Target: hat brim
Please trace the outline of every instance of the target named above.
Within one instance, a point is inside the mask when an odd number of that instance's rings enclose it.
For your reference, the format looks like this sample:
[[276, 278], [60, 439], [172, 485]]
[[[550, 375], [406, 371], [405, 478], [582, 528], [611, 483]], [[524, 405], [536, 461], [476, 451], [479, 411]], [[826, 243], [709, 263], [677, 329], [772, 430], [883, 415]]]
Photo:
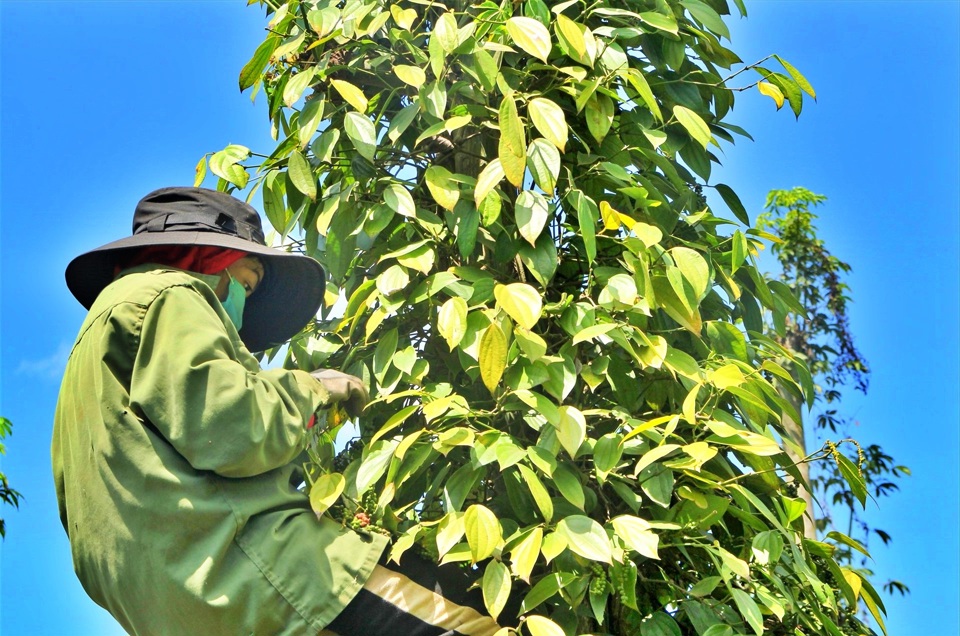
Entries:
[[168, 231], [161, 233], [144, 233], [118, 240], [81, 255], [72, 260], [67, 267], [65, 275], [69, 290], [85, 308], [89, 309], [102, 290], [114, 280], [122, 255], [147, 246], [164, 245], [196, 245], [221, 247], [244, 251], [261, 259], [265, 269], [265, 277], [247, 300], [244, 308], [242, 328], [239, 333], [245, 345], [252, 351], [260, 351], [285, 343], [316, 315], [324, 297], [325, 283], [323, 269], [317, 261], [308, 257], [265, 246], [235, 236], [214, 232], [192, 231]]

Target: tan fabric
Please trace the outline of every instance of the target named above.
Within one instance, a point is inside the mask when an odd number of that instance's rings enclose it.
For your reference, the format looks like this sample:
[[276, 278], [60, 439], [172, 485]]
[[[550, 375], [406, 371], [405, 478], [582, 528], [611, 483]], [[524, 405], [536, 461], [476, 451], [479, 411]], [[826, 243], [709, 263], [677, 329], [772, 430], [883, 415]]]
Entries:
[[409, 614], [413, 615], [427, 623], [468, 636], [493, 636], [501, 627], [489, 616], [484, 615], [469, 607], [459, 605], [432, 591], [421, 586], [402, 574], [377, 565], [363, 588], [367, 590]]

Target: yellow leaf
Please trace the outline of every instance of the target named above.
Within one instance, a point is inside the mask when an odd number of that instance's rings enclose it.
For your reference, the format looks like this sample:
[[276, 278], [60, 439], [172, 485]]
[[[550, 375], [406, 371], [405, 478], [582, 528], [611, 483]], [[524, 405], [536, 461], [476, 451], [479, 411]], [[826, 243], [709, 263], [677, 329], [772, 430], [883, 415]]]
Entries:
[[390, 11], [397, 26], [404, 30], [410, 30], [417, 17], [417, 12], [413, 9], [402, 9], [397, 5], [392, 5]]
[[506, 21], [507, 32], [515, 43], [527, 53], [546, 63], [551, 49], [550, 35], [546, 28], [538, 20], [527, 17], [512, 17]]
[[513, 97], [504, 97], [499, 110], [499, 117], [500, 137], [498, 149], [498, 155], [506, 178], [515, 186], [521, 188], [526, 165], [526, 147], [524, 129], [518, 113], [516, 104]]
[[746, 380], [740, 369], [736, 365], [731, 363], [724, 366], [709, 373], [708, 378], [717, 388], [723, 390], [732, 386], [740, 386]]
[[405, 83], [418, 88], [422, 86], [426, 80], [426, 75], [424, 71], [418, 67], [409, 65], [396, 65], [393, 69], [396, 76]]
[[480, 341], [478, 359], [482, 381], [491, 393], [494, 393], [506, 367], [507, 355], [507, 344], [505, 335], [498, 325], [494, 323], [486, 329]]
[[493, 190], [500, 182], [504, 177], [504, 171], [500, 159], [494, 159], [487, 164], [480, 173], [477, 178], [477, 182], [474, 191], [474, 200], [477, 207], [479, 208], [489, 192]]
[[447, 343], [451, 351], [460, 343], [466, 333], [468, 308], [465, 299], [456, 296], [449, 299], [441, 306], [438, 316], [438, 330]]
[[425, 177], [428, 189], [436, 202], [445, 209], [452, 211], [460, 197], [459, 187], [449, 171], [441, 166], [431, 166], [426, 170]]
[[784, 96], [780, 88], [773, 84], [761, 81], [757, 86], [760, 93], [769, 97], [775, 101], [778, 110], [784, 105]]
[[497, 285], [494, 290], [497, 303], [516, 323], [527, 330], [532, 329], [539, 319], [542, 309], [542, 299], [540, 295], [532, 286], [522, 283], [512, 283], [507, 285]]
[[526, 618], [525, 625], [532, 636], [565, 636], [563, 629], [551, 620], [547, 618], [537, 615], [532, 615]]
[[502, 542], [502, 534], [498, 518], [492, 511], [480, 504], [473, 504], [465, 511], [463, 519], [466, 537], [471, 552], [471, 556], [474, 563], [491, 557]]
[[511, 553], [511, 567], [514, 573], [517, 577], [525, 582], [529, 583], [531, 574], [541, 548], [543, 536], [543, 531], [541, 527], [536, 527], [530, 534], [514, 547]]
[[368, 100], [360, 89], [352, 84], [343, 80], [331, 79], [330, 84], [341, 96], [346, 101], [358, 111], [362, 113], [366, 112], [368, 105]]

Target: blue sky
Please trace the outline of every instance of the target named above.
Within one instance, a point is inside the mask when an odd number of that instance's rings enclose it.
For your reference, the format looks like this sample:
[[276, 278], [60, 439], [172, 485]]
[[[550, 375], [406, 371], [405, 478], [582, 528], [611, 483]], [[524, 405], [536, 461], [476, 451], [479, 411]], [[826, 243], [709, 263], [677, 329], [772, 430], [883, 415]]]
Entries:
[[[739, 95], [733, 118], [756, 138], [725, 149], [724, 164], [713, 179], [733, 185], [754, 217], [769, 189], [800, 185], [829, 197], [819, 223], [830, 250], [853, 266], [851, 327], [873, 371], [869, 395], [847, 399], [844, 410], [859, 424], [851, 431], [864, 443], [876, 443], [914, 471], [898, 495], [868, 509], [870, 522], [894, 535], [891, 547], [874, 545], [876, 579], [899, 578], [912, 587], [911, 596], [887, 598], [889, 632], [898, 636], [956, 635], [958, 625], [958, 494], [960, 457], [958, 395], [960, 236], [960, 129], [960, 3], [953, 1], [748, 1], [749, 19], [732, 21], [733, 49], [749, 62], [776, 51], [805, 74], [817, 90], [819, 102], [807, 104], [799, 122], [753, 90]], [[237, 74], [263, 36], [261, 10], [241, 2], [24, 2], [0, 0], [0, 353], [0, 412], [15, 423], [1, 467], [26, 498], [20, 510], [3, 509], [9, 535], [0, 548], [0, 633], [9, 636], [111, 636], [123, 633], [106, 613], [87, 600], [72, 571], [67, 541], [57, 517], [49, 457], [52, 416], [65, 357], [85, 313], [63, 284], [63, 269], [73, 256], [129, 233], [133, 205], [144, 193], [161, 186], [192, 183], [194, 166], [201, 155], [235, 142], [263, 150], [271, 147], [263, 107], [237, 92]]]

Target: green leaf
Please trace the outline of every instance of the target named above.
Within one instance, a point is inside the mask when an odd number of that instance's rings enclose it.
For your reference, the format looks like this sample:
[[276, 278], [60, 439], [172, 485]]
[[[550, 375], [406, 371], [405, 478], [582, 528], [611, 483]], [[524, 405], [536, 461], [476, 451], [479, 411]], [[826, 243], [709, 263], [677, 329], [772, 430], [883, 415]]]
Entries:
[[596, 258], [596, 222], [601, 214], [594, 200], [577, 189], [572, 189], [568, 196], [575, 209], [588, 261], [591, 265]]
[[246, 187], [249, 176], [246, 170], [241, 166], [237, 164], [249, 157], [250, 152], [248, 148], [241, 145], [232, 144], [213, 154], [209, 161], [210, 170], [217, 176], [233, 184], [242, 189]]
[[331, 7], [318, 10], [310, 10], [307, 14], [307, 22], [321, 40], [332, 34], [340, 22], [341, 15], [338, 9]]
[[407, 188], [398, 183], [391, 183], [385, 189], [382, 195], [384, 203], [395, 212], [405, 217], [411, 218], [415, 217], [416, 211], [416, 207], [412, 196]]
[[655, 12], [643, 12], [638, 15], [641, 22], [658, 30], [664, 31], [673, 35], [677, 35], [679, 28], [675, 18], [671, 15], [667, 15]]
[[393, 67], [394, 74], [402, 81], [407, 84], [419, 89], [426, 81], [426, 73], [420, 68], [415, 66], [405, 65], [397, 65]]
[[612, 550], [608, 536], [602, 526], [591, 518], [581, 515], [572, 515], [559, 521], [555, 531], [565, 539], [569, 548], [575, 553], [587, 559], [602, 562], [609, 564], [612, 562]]
[[501, 528], [498, 518], [491, 510], [480, 504], [472, 504], [465, 512], [463, 518], [466, 538], [469, 545], [473, 564], [491, 557], [502, 542]]
[[511, 589], [511, 579], [508, 567], [498, 560], [491, 560], [486, 566], [481, 586], [485, 606], [490, 616], [495, 620], [503, 610], [509, 597]]
[[677, 120], [687, 131], [694, 140], [695, 140], [705, 149], [709, 143], [712, 137], [709, 127], [705, 121], [695, 112], [679, 104], [673, 107], [673, 113]]
[[750, 595], [740, 589], [732, 588], [731, 593], [738, 609], [741, 614], [757, 635], [760, 636], [764, 633], [763, 620], [759, 607]]
[[352, 111], [347, 113], [344, 118], [344, 130], [359, 154], [370, 161], [374, 160], [377, 145], [376, 138], [376, 131], [373, 122], [365, 116], [357, 112]]
[[382, 440], [370, 446], [357, 471], [355, 482], [357, 495], [361, 495], [378, 481], [385, 472], [389, 464], [393, 458], [399, 442], [395, 440]]
[[411, 246], [395, 253], [398, 262], [405, 267], [416, 270], [426, 275], [432, 270], [436, 260], [436, 251], [429, 245], [422, 242], [415, 247]]
[[559, 409], [560, 417], [557, 427], [557, 437], [563, 447], [567, 452], [571, 458], [575, 458], [580, 447], [583, 443], [586, 437], [586, 421], [582, 412], [574, 406], [561, 406]]
[[678, 246], [668, 250], [684, 280], [691, 286], [697, 302], [705, 295], [710, 283], [710, 272], [708, 263], [699, 252], [682, 246]]
[[658, 121], [663, 121], [662, 113], [659, 105], [646, 79], [643, 74], [639, 69], [631, 68], [626, 71], [625, 75], [628, 81], [641, 97], [647, 107]]
[[762, 531], [753, 537], [751, 549], [752, 555], [754, 560], [761, 565], [776, 564], [779, 560], [783, 550], [784, 542], [782, 533], [777, 530]]
[[801, 89], [813, 98], [816, 99], [816, 95], [812, 86], [804, 76], [794, 67], [778, 55], [772, 56], [781, 64], [791, 77], [798, 85]]
[[630, 515], [621, 515], [614, 518], [611, 522], [616, 533], [629, 548], [648, 558], [659, 559], [658, 551], [659, 537], [650, 527], [649, 523], [638, 517]]
[[549, 206], [547, 200], [539, 193], [525, 189], [516, 199], [515, 210], [518, 229], [522, 237], [531, 245], [536, 246], [537, 240], [545, 227], [549, 214]]
[[711, 7], [704, 3], [697, 0], [681, 0], [680, 3], [688, 10], [691, 15], [705, 27], [717, 35], [730, 39], [730, 33], [726, 25], [719, 14]]
[[656, 465], [648, 467], [638, 475], [638, 481], [644, 494], [653, 502], [664, 508], [669, 507], [675, 483], [673, 472], [669, 469], [659, 465]]
[[621, 436], [617, 433], [608, 433], [597, 440], [594, 449], [594, 464], [596, 469], [602, 473], [607, 473], [614, 469], [618, 464], [622, 456], [623, 448], [621, 444]]
[[315, 68], [310, 68], [294, 75], [285, 85], [282, 96], [283, 101], [286, 106], [290, 107], [299, 100], [305, 90], [316, 77], [316, 73]]
[[514, 332], [514, 336], [517, 343], [530, 362], [535, 362], [545, 355], [547, 348], [547, 343], [537, 334], [521, 327], [517, 327]]
[[528, 101], [527, 105], [529, 117], [537, 131], [545, 138], [557, 147], [563, 153], [568, 139], [568, 127], [563, 110], [556, 103], [549, 99], [541, 97], [537, 97]]
[[482, 48], [477, 48], [472, 55], [474, 62], [473, 68], [484, 90], [490, 92], [496, 88], [496, 78], [499, 71], [496, 60]]
[[419, 101], [405, 107], [393, 118], [388, 129], [387, 136], [395, 144], [399, 138], [415, 119], [420, 110], [420, 104]]
[[447, 53], [452, 53], [459, 45], [459, 39], [457, 21], [454, 13], [450, 11], [446, 11], [436, 22], [431, 36], [437, 38], [442, 49]]
[[583, 510], [585, 503], [585, 496], [582, 485], [574, 470], [570, 468], [567, 464], [558, 464], [552, 475], [555, 485], [565, 499], [579, 509]]
[[360, 89], [346, 80], [330, 79], [331, 86], [339, 93], [342, 98], [352, 106], [360, 113], [365, 113], [368, 107], [368, 100]]
[[559, 151], [547, 139], [537, 138], [531, 142], [527, 149], [527, 160], [526, 164], [535, 182], [544, 192], [548, 197], [552, 198], [560, 170], [561, 160]]
[[[543, 577], [526, 595], [521, 604], [520, 613], [525, 614], [556, 595], [562, 588], [570, 583], [574, 577], [573, 573], [565, 572], [559, 573], [550, 573]], [[545, 548], [551, 537], [557, 537], [556, 533], [552, 533], [546, 537], [543, 543]], [[562, 538], [560, 538], [561, 545], [563, 543]]]
[[258, 47], [252, 57], [242, 69], [239, 76], [239, 87], [241, 92], [261, 81], [262, 75], [273, 53], [281, 41], [279, 37], [272, 35], [266, 38]]
[[861, 504], [861, 506], [865, 507], [867, 492], [865, 481], [861, 471], [852, 461], [842, 454], [838, 452], [833, 455], [838, 465], [839, 470], [849, 486], [852, 493]]
[[508, 181], [517, 187], [521, 187], [526, 164], [526, 149], [524, 128], [520, 120], [515, 101], [511, 95], [503, 98], [499, 111], [500, 137], [498, 147], [498, 156], [501, 162], [503, 170]]
[[406, 289], [410, 281], [409, 275], [404, 267], [398, 265], [394, 265], [388, 268], [377, 277], [376, 282], [377, 289], [385, 296], [389, 296]]
[[865, 556], [871, 558], [870, 554], [862, 544], [848, 536], [836, 531], [832, 531], [827, 534], [827, 537], [844, 544], [856, 550]]
[[317, 182], [312, 170], [306, 158], [301, 152], [294, 150], [291, 154], [288, 160], [288, 175], [291, 181], [297, 190], [312, 200], [316, 201], [317, 193]]
[[736, 193], [728, 185], [722, 184], [715, 185], [717, 191], [738, 220], [746, 225], [750, 225], [749, 215]]
[[475, 249], [480, 222], [480, 212], [472, 206], [462, 203], [455, 208], [456, 224], [457, 245], [461, 255], [466, 259], [471, 257]]
[[319, 476], [310, 488], [309, 497], [311, 507], [318, 519], [334, 504], [343, 492], [345, 485], [345, 478], [340, 473], [329, 473]]
[[[445, 119], [448, 96], [445, 84], [439, 81], [429, 84], [421, 89], [420, 94], [424, 110], [429, 114], [438, 119]], [[440, 127], [445, 130], [445, 125]], [[421, 134], [421, 139], [425, 136]]]
[[551, 49], [550, 35], [546, 27], [536, 19], [525, 17], [512, 17], [506, 21], [506, 29], [514, 43], [524, 51], [546, 63]]
[[451, 173], [445, 167], [434, 165], [426, 169], [425, 178], [427, 186], [434, 200], [443, 208], [452, 211], [456, 205], [460, 195], [459, 186]]
[[542, 233], [535, 246], [531, 246], [525, 243], [520, 246], [519, 255], [523, 264], [533, 275], [541, 285], [548, 286], [557, 269], [558, 263], [558, 256], [556, 246], [549, 233]]
[[486, 329], [480, 341], [478, 359], [482, 381], [490, 392], [494, 393], [506, 367], [507, 357], [507, 345], [505, 335], [498, 325], [493, 323]]
[[544, 519], [548, 523], [552, 520], [554, 513], [554, 507], [549, 492], [535, 472], [523, 464], [517, 464], [519, 471]]
[[503, 309], [517, 324], [526, 329], [532, 329], [539, 319], [542, 311], [542, 297], [533, 287], [524, 283], [512, 283], [507, 285], [496, 285], [494, 292], [497, 301], [497, 305]]
[[461, 342], [466, 332], [468, 307], [464, 299], [454, 296], [446, 301], [441, 307], [438, 314], [438, 330], [447, 343], [451, 351]]
[[640, 629], [640, 636], [681, 636], [681, 631], [675, 620], [667, 613], [658, 611], [647, 617], [641, 622]]
[[309, 144], [313, 136], [318, 130], [320, 123], [323, 119], [325, 103], [323, 99], [318, 97], [308, 98], [300, 113], [298, 123], [298, 137], [300, 141], [300, 148], [303, 149]]
[[588, 130], [591, 134], [598, 142], [602, 142], [609, 131], [612, 125], [614, 118], [614, 104], [610, 97], [601, 93], [594, 93], [587, 101], [585, 107], [585, 116]]

